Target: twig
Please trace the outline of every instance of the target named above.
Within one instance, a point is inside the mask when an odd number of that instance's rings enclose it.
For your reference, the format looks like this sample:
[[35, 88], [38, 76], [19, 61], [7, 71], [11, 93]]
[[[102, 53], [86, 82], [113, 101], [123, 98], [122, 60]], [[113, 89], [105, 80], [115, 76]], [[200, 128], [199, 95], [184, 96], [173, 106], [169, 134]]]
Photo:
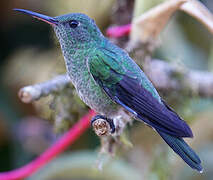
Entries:
[[90, 124], [90, 120], [95, 114], [94, 110], [90, 110], [88, 114], [86, 115], [78, 122], [65, 134], [60, 138], [58, 142], [56, 142], [53, 146], [48, 149], [41, 155], [39, 157], [28, 164], [18, 169], [6, 172], [4, 172], [0, 173], [0, 179], [3, 180], [16, 180], [25, 178], [31, 175], [40, 168], [46, 164], [55, 157], [62, 152], [69, 146], [75, 142], [85, 131], [89, 126]]
[[203, 97], [213, 97], [213, 73], [202, 71], [189, 70], [181, 68], [177, 66], [172, 65], [164, 61], [158, 60], [154, 60], [150, 61], [147, 65], [143, 66], [146, 73], [157, 89], [165, 91], [169, 91], [174, 90], [178, 91], [181, 90], [185, 90], [189, 93], [191, 94], [195, 94], [199, 95]]
[[24, 87], [21, 89], [20, 90], [18, 94], [21, 100], [25, 103], [29, 103], [35, 100], [41, 99], [40, 98], [48, 95], [51, 93], [60, 91], [67, 86], [70, 82], [70, 81], [69, 77], [65, 74], [62, 75], [56, 76], [56, 77], [50, 80], [43, 83], [41, 83]]

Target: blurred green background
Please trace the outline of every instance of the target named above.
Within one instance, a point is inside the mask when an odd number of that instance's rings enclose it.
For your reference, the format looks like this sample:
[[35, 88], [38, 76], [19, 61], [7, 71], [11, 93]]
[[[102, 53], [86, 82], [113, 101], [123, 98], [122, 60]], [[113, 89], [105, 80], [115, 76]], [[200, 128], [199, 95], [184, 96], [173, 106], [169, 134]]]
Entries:
[[[62, 55], [55, 35], [49, 25], [21, 14], [12, 11], [13, 7], [27, 9], [48, 15], [55, 16], [72, 12], [83, 12], [94, 18], [103, 33], [111, 24], [123, 24], [131, 22], [134, 0], [45, 0], [30, 1], [24, 0], [2, 0], [0, 4], [0, 89], [0, 171], [5, 171], [20, 167], [39, 155], [53, 143], [63, 134], [61, 130], [57, 131], [57, 126], [49, 106], [51, 101], [48, 97], [32, 104], [24, 104], [18, 99], [17, 92], [21, 87], [47, 80], [60, 73], [64, 73], [65, 69]], [[168, 94], [161, 93], [169, 103], [191, 125], [195, 138], [188, 141], [200, 156], [203, 162], [204, 174], [199, 174], [191, 169], [179, 159], [155, 133], [141, 123], [135, 122], [128, 130], [128, 135], [134, 147], [126, 149], [120, 149], [115, 158], [105, 165], [107, 170], [102, 173], [98, 172], [94, 169], [97, 159], [97, 154], [100, 143], [94, 132], [90, 129], [68, 149], [68, 153], [56, 160], [33, 176], [32, 179], [98, 179], [124, 179], [126, 171], [134, 179], [212, 179], [213, 175], [213, 102], [211, 98], [202, 98], [196, 95], [188, 96], [174, 92]], [[161, 35], [161, 46], [154, 52], [154, 57], [171, 62], [175, 61], [189, 68], [209, 71], [213, 71], [213, 36], [196, 20], [182, 12], [177, 12]], [[150, 8], [163, 0], [144, 0], [144, 10]], [[201, 1], [213, 12], [213, 0], [208, 0]], [[82, 105], [82, 114], [75, 117], [80, 117], [88, 109]]]

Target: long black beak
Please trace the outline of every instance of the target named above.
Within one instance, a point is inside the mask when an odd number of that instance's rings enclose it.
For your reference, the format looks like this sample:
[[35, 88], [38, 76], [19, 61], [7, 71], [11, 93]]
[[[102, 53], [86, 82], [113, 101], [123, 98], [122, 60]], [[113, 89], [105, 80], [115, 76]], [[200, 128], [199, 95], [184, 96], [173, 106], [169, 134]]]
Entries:
[[53, 17], [51, 17], [44, 15], [34, 12], [28, 10], [20, 9], [15, 9], [17, 8], [13, 9], [13, 10], [24, 13], [25, 14], [29, 15], [35, 18], [45, 22], [52, 25], [56, 25], [58, 24], [58, 20], [57, 22]]

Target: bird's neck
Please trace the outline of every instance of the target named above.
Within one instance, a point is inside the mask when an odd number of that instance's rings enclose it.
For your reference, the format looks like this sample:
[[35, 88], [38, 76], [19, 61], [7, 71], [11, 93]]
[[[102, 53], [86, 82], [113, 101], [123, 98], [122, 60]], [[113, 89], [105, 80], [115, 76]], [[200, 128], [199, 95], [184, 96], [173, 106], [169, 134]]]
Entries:
[[100, 33], [100, 37], [96, 37], [98, 38], [84, 41], [78, 42], [80, 41], [75, 40], [75, 38], [70, 38], [66, 31], [63, 31], [63, 29], [56, 28], [54, 29], [58, 38], [62, 50], [66, 65], [67, 71], [70, 77], [73, 82], [74, 83], [82, 76], [83, 72], [87, 72], [88, 71], [87, 62], [88, 58], [95, 50], [95, 49], [103, 44], [105, 37]]
[[65, 61], [67, 71], [74, 85], [78, 85], [77, 84], [81, 79], [86, 78], [83, 76], [89, 76], [89, 73], [87, 65], [87, 60], [90, 55], [90, 54], [93, 50], [94, 52], [95, 46], [91, 41], [91, 43], [87, 43], [69, 42], [65, 41], [67, 40], [59, 39], [61, 47]]

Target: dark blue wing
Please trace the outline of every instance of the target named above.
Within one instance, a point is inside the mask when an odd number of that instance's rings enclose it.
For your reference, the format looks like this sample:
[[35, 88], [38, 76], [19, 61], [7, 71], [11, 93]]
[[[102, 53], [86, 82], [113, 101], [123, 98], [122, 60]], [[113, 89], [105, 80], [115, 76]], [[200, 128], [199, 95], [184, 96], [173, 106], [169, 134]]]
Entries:
[[[132, 113], [140, 119], [157, 130], [161, 130], [162, 132], [167, 133], [173, 136], [180, 137], [193, 137], [192, 132], [189, 126], [170, 108], [161, 100], [154, 88], [151, 86], [151, 82], [146, 78], [141, 69], [128, 57], [123, 58], [112, 51], [108, 51], [106, 48], [98, 51], [97, 50], [95, 55], [88, 59], [88, 64], [90, 72], [94, 79], [99, 84], [112, 100], [119, 104]], [[149, 84], [150, 88], [147, 88], [146, 84]], [[122, 61], [124, 58], [127, 62]]]
[[[168, 106], [164, 102], [160, 103], [157, 99], [153, 97], [151, 93], [144, 88], [139, 84], [137, 80], [127, 76], [123, 75], [121, 80], [112, 86], [107, 86], [105, 82], [101, 81], [98, 77], [94, 77], [98, 83], [111, 98], [116, 102], [132, 113], [147, 124], [151, 126], [156, 130], [160, 130], [165, 133], [167, 133], [173, 136], [180, 137], [193, 137], [192, 131], [185, 121], [184, 121]], [[116, 73], [112, 71], [111, 73]]]

